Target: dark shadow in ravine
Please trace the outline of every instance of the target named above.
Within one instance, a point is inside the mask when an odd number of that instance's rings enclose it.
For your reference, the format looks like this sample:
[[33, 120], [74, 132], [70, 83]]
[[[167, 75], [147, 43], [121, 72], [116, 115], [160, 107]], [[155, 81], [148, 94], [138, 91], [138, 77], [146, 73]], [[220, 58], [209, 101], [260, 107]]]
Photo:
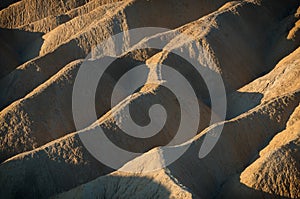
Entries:
[[141, 177], [137, 176], [116, 176], [109, 175], [105, 176], [99, 178], [84, 185], [79, 188], [75, 188], [75, 190], [71, 190], [60, 195], [63, 198], [71, 198], [75, 197], [79, 195], [83, 196], [85, 198], [121, 198], [125, 199], [136, 198], [162, 198], [160, 199], [170, 198], [171, 193], [165, 186], [160, 183], [154, 181], [152, 178], [144, 176]]
[[239, 179], [239, 175], [236, 175], [226, 182], [220, 190], [220, 192], [215, 198], [215, 199], [232, 198], [236, 198], [251, 199], [255, 198], [272, 199], [280, 198], [281, 199], [289, 199], [292, 197], [286, 197], [278, 195], [265, 192], [261, 190], [257, 190], [242, 183]]
[[[214, 198], [220, 193], [220, 189], [223, 184], [234, 175], [239, 174], [244, 171], [263, 148], [267, 146], [272, 138], [277, 134], [286, 128], [286, 124], [292, 114], [299, 103], [299, 94], [294, 94], [295, 98], [290, 101], [285, 101], [285, 97], [275, 99], [271, 101], [267, 105], [263, 106], [240, 118], [225, 122], [220, 136], [210, 152], [204, 158], [199, 158], [199, 153], [203, 144], [204, 140], [209, 133], [214, 133], [223, 126], [219, 124], [210, 128], [207, 133], [196, 137], [184, 154], [167, 167], [170, 172], [181, 184], [190, 189], [194, 193], [203, 198]], [[276, 123], [275, 116], [270, 117], [268, 108], [276, 103], [284, 104], [284, 112], [279, 109], [281, 121]], [[272, 198], [282, 198], [276, 195]], [[245, 198], [243, 197], [232, 197], [227, 198]], [[234, 193], [228, 191], [229, 196]], [[176, 149], [173, 147], [169, 151]], [[164, 156], [165, 160], [168, 157]]]
[[0, 10], [6, 8], [12, 4], [17, 2], [21, 0], [6, 0], [4, 1], [0, 1]]
[[257, 106], [261, 103], [261, 99], [263, 98], [263, 94], [256, 92], [243, 92], [235, 91], [227, 96], [227, 115], [226, 119], [231, 119], [235, 117], [252, 109]]
[[1, 47], [0, 52], [1, 63], [0, 68], [0, 78], [2, 78], [13, 70], [19, 65], [39, 55], [40, 49], [43, 43], [43, 39], [42, 37], [44, 33], [36, 32], [32, 32], [15, 29], [8, 29], [0, 28], [0, 43]]
[[0, 192], [0, 198], [48, 198], [59, 193], [65, 192], [78, 186], [89, 182], [99, 177], [113, 172], [114, 170], [106, 166], [94, 158], [84, 149], [79, 153], [83, 157], [69, 155], [67, 150], [58, 149], [64, 152], [64, 157], [58, 155], [52, 156], [45, 152], [48, 149], [34, 152], [34, 156], [30, 150], [29, 156], [25, 155], [26, 157], [12, 161], [7, 161], [0, 164], [0, 183], [1, 187]]
[[[42, 168], [35, 170], [29, 165], [21, 167], [23, 175], [22, 177], [16, 170], [14, 175], [10, 174], [14, 178], [14, 182], [20, 182], [13, 184], [5, 184], [4, 180], [0, 179], [0, 184], [7, 188], [0, 190], [0, 197], [7, 198], [47, 198], [61, 194], [61, 198], [73, 198], [79, 196], [86, 198], [145, 198], [170, 198], [170, 191], [165, 186], [160, 183], [156, 182], [151, 178], [143, 176], [118, 176], [104, 175], [112, 172], [100, 163], [92, 165], [88, 162], [82, 166], [50, 160], [44, 162], [41, 166]], [[5, 190], [11, 190], [9, 186], [14, 186], [13, 193]], [[77, 186], [81, 186], [79, 189], [75, 190]], [[34, 164], [35, 164], [35, 161], [30, 161]]]

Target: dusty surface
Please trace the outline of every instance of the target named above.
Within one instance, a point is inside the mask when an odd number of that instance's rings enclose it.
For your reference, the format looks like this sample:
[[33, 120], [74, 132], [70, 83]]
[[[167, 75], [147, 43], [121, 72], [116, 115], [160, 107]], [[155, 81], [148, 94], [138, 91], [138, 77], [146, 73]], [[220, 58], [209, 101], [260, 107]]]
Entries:
[[[11, 0], [0, 3], [0, 186], [0, 198], [205, 198], [300, 198], [300, 3], [296, 0], [257, 0], [237, 1], [219, 0], [215, 1], [203, 0], [69, 0], [63, 1]], [[142, 48], [119, 55], [101, 79], [95, 95], [97, 118], [93, 121], [85, 121], [79, 130], [75, 128], [72, 111], [72, 93], [76, 76], [83, 63], [97, 64], [104, 58], [102, 52], [94, 51], [91, 58], [85, 62], [84, 58], [101, 42], [113, 35], [129, 29], [148, 26], [169, 28], [156, 34], [139, 38], [128, 35], [122, 39], [122, 44]], [[196, 136], [188, 136], [169, 148], [164, 148], [176, 134], [180, 120], [180, 110], [189, 113], [188, 109], [181, 110], [176, 97], [159, 82], [168, 75], [161, 71], [161, 64], [171, 66], [188, 79], [196, 95], [201, 117]], [[95, 159], [81, 141], [80, 135], [91, 135], [100, 128], [104, 129], [106, 136], [119, 147], [143, 154], [124, 163], [120, 169], [136, 169], [134, 174], [114, 170]], [[203, 78], [185, 61], [170, 52], [183, 52], [212, 75], [222, 75], [227, 95], [227, 114], [225, 119], [210, 125], [210, 117], [223, 118], [217, 110], [211, 110], [210, 96]], [[128, 107], [136, 124], [145, 125], [150, 121], [148, 111], [153, 104], [162, 104], [168, 116], [165, 125], [158, 134], [146, 139], [140, 139], [129, 136], [120, 129], [127, 116], [125, 111]], [[112, 107], [109, 95], [122, 75], [142, 63], [149, 68], [145, 86], [124, 97], [125, 90], [119, 90], [120, 99]], [[199, 159], [198, 154], [204, 139], [223, 125], [223, 131], [216, 145], [206, 157]], [[184, 147], [189, 143], [190, 147], [181, 157], [165, 168], [146, 173], [142, 171], [158, 168], [166, 161], [166, 154]], [[162, 49], [142, 49], [154, 40], [161, 45]], [[114, 54], [116, 49], [108, 46], [106, 51]]]

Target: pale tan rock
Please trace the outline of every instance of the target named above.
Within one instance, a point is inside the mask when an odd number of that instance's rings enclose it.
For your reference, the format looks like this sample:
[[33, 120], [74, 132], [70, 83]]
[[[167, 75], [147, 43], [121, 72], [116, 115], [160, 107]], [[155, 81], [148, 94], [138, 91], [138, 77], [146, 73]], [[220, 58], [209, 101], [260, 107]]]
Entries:
[[[68, 0], [64, 1], [11, 0], [0, 3], [0, 60], [0, 198], [205, 198], [300, 198], [299, 144], [300, 119], [300, 47], [299, 25], [300, 3], [296, 0], [253, 0], [237, 1], [219, 0], [215, 1], [203, 0]], [[97, 116], [94, 121], [86, 121], [80, 130], [75, 128], [72, 112], [72, 91], [77, 72], [84, 58], [93, 50], [92, 58], [88, 63], [96, 63], [105, 57], [94, 47], [113, 35], [125, 30], [146, 26], [162, 27], [171, 29], [143, 38], [123, 38], [123, 47], [132, 46], [142, 48], [118, 55], [112, 66], [105, 74], [95, 96]], [[170, 65], [193, 82], [201, 117], [197, 132], [165, 148], [176, 132], [180, 114], [176, 98], [161, 85], [166, 76], [160, 69], [161, 64]], [[180, 51], [213, 73], [222, 76], [228, 97], [227, 117], [218, 123], [210, 124], [210, 117], [223, 118], [218, 112], [212, 112], [205, 83], [187, 63], [173, 56], [170, 51]], [[100, 128], [104, 130], [109, 141], [126, 150], [141, 154], [123, 161], [119, 171], [115, 171], [94, 157], [79, 136], [92, 135]], [[127, 117], [125, 110], [130, 107], [134, 121], [141, 125], [146, 125], [150, 122], [148, 110], [154, 103], [163, 104], [168, 114], [167, 122], [158, 135], [145, 139], [134, 139], [120, 129]], [[138, 64], [145, 64], [149, 69], [146, 84], [125, 98], [122, 89], [118, 91], [122, 97], [112, 107], [109, 95], [119, 77]], [[199, 159], [199, 151], [206, 137], [225, 125], [217, 143], [207, 156]], [[161, 168], [168, 160], [168, 154], [183, 148], [189, 144], [190, 148], [181, 156], [165, 168]], [[153, 41], [158, 41], [163, 49], [142, 49]], [[108, 47], [106, 51], [113, 55], [116, 50]], [[124, 170], [134, 170], [134, 173], [125, 173]], [[112, 154], [103, 149], [102, 153]], [[184, 112], [190, 112], [188, 107]], [[187, 130], [186, 135], [192, 134]]]

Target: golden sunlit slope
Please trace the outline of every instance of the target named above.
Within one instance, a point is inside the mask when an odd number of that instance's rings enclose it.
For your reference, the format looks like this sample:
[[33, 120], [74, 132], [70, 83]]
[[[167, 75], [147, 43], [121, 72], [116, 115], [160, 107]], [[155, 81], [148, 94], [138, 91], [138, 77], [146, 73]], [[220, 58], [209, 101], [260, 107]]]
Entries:
[[[235, 197], [260, 198], [300, 198], [299, 116], [300, 90], [300, 36], [299, 32], [300, 2], [296, 0], [249, 0], [243, 1], [211, 0], [90, 0], [40, 1], [22, 0], [17, 2], [9, 1], [0, 4], [0, 59], [0, 198], [36, 197], [41, 198], [96, 198], [231, 198]], [[80, 130], [75, 128], [72, 110], [72, 96], [74, 83], [79, 69], [83, 63], [93, 66], [108, 58], [116, 59], [101, 79], [95, 95], [97, 118], [93, 121], [86, 121]], [[189, 80], [195, 92], [200, 110], [200, 118], [197, 133], [176, 142], [175, 146], [164, 148], [176, 134], [180, 121], [180, 111], [186, 112], [190, 120], [187, 126], [195, 119], [188, 109], [182, 109], [175, 96], [158, 81], [168, 76], [160, 69], [161, 64], [171, 66]], [[112, 169], [95, 159], [80, 139], [80, 135], [91, 135], [100, 128], [104, 130], [107, 137], [118, 146], [129, 151], [140, 152], [141, 156], [130, 158], [121, 168], [133, 168], [140, 172], [126, 173]], [[207, 87], [202, 77], [196, 73], [186, 61], [175, 56], [172, 51], [181, 52], [189, 59], [193, 59], [211, 74], [220, 75], [224, 81], [227, 97], [227, 114], [224, 120], [210, 125], [210, 117], [223, 118], [219, 112], [212, 110]], [[143, 48], [124, 53], [117, 57], [104, 56], [96, 51], [89, 60], [83, 60], [95, 46], [115, 34], [129, 29], [148, 26], [169, 28], [141, 37], [122, 37], [122, 44]], [[146, 125], [151, 119], [147, 111], [154, 104], [162, 104], [168, 116], [165, 124], [159, 134], [146, 139], [137, 139], [125, 134], [119, 127], [125, 124], [127, 107], [137, 124]], [[123, 97], [126, 90], [119, 90], [120, 99], [112, 107], [110, 96], [114, 87], [123, 74], [144, 63], [150, 71], [144, 78], [148, 84]], [[198, 156], [199, 150], [206, 136], [224, 126], [219, 140], [211, 152], [201, 160]], [[167, 153], [178, 150], [190, 143], [190, 147], [183, 155], [168, 167], [143, 174], [144, 170], [156, 168], [165, 162]], [[161, 45], [161, 49], [142, 49], [154, 40]], [[111, 54], [117, 53], [115, 48], [107, 47]]]

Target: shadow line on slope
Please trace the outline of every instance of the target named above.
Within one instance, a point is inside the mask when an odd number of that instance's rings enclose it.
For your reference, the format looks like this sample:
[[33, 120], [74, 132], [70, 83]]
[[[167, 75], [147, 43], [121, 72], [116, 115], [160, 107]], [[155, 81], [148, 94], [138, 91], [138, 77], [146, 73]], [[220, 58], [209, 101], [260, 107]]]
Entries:
[[[0, 164], [0, 174], [1, 178], [0, 183], [2, 187], [0, 190], [0, 198], [48, 198], [54, 195], [64, 192], [91, 181], [101, 176], [106, 175], [114, 171], [114, 170], [101, 163], [95, 159], [85, 150], [81, 151], [80, 147], [77, 148], [77, 152], [66, 151], [66, 149], [58, 148], [63, 152], [59, 155], [55, 155], [51, 154], [50, 150], [58, 150], [50, 146], [40, 150], [33, 150], [17, 156]], [[81, 143], [79, 140], [77, 144]]]
[[289, 199], [292, 197], [287, 197], [275, 194], [268, 193], [261, 190], [257, 190], [242, 183], [239, 179], [239, 175], [235, 175], [235, 176], [226, 183], [225, 181], [225, 183], [221, 189], [221, 193], [216, 196], [215, 199], [232, 198], [239, 198], [250, 199], [257, 198], [272, 199], [276, 198], [285, 199]]
[[[39, 51], [44, 41], [42, 37], [44, 33], [38, 32], [32, 32], [16, 29], [12, 29], [0, 28], [0, 35], [2, 48], [0, 52], [0, 57], [3, 59], [0, 68], [1, 66], [0, 78], [1, 78], [8, 74], [12, 71], [19, 65], [39, 55]], [[14, 63], [10, 65], [8, 58], [14, 59]], [[3, 53], [9, 53], [9, 57]]]
[[[284, 96], [279, 99], [274, 99], [264, 105], [260, 109], [255, 109], [242, 117], [237, 118], [226, 122], [224, 126], [223, 131], [215, 147], [205, 158], [201, 159], [198, 158], [198, 153], [203, 142], [203, 136], [199, 137], [180, 158], [168, 166], [168, 168], [176, 179], [182, 184], [190, 189], [199, 196], [205, 198], [212, 198], [216, 197], [222, 185], [230, 178], [238, 173], [242, 172], [253, 160], [262, 148], [263, 149], [276, 134], [286, 128], [286, 123], [290, 115], [299, 103], [299, 92], [292, 95]], [[277, 109], [281, 118], [281, 123], [276, 123], [274, 117], [270, 117], [267, 107], [273, 107], [279, 104], [286, 104], [282, 107]], [[256, 131], [258, 127], [262, 133], [253, 133], [254, 128]], [[255, 140], [255, 142], [249, 142], [249, 140]], [[287, 98], [293, 96], [293, 99]], [[218, 126], [213, 127], [218, 129]], [[195, 174], [195, 170], [198, 172]]]
[[231, 119], [248, 111], [254, 108], [260, 104], [262, 99], [264, 95], [260, 93], [256, 92], [242, 92], [236, 91], [232, 93], [227, 97], [227, 113], [226, 120]]
[[161, 183], [156, 182], [152, 179], [146, 176], [119, 176], [109, 175], [107, 176], [103, 176], [96, 179], [73, 189], [63, 193], [56, 196], [56, 198], [72, 198], [76, 197], [93, 198], [122, 198], [126, 199], [133, 198], [170, 198], [171, 194], [171, 191]]

